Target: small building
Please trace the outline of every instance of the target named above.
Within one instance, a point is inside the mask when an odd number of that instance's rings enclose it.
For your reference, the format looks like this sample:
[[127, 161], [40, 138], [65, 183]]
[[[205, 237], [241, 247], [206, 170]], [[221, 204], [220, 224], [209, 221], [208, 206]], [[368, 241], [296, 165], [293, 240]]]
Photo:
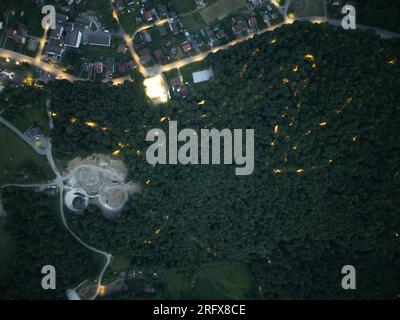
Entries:
[[214, 74], [212, 68], [208, 69], [202, 71], [192, 73], [193, 79], [194, 84], [208, 81], [213, 77]]
[[48, 37], [55, 39], [60, 39], [63, 34], [64, 30], [64, 26], [60, 24], [57, 24], [56, 27], [56, 29], [52, 29], [50, 32], [50, 36]]
[[248, 21], [248, 23], [250, 27], [253, 31], [258, 29], [258, 27], [257, 18], [255, 17], [251, 17]]
[[111, 75], [115, 73], [116, 64], [115, 66], [115, 58], [113, 57], [107, 57], [105, 61], [105, 65], [106, 71], [109, 75]]
[[143, 15], [145, 20], [148, 22], [154, 21], [152, 20], [154, 19], [152, 14], [151, 11], [146, 11]]
[[117, 52], [121, 54], [125, 54], [126, 53], [128, 49], [126, 45], [124, 44], [120, 44], [117, 49]]
[[96, 63], [94, 67], [94, 70], [96, 74], [102, 74], [103, 72], [103, 63], [99, 63], [101, 62], [97, 63]]
[[158, 4], [157, 6], [157, 10], [160, 16], [161, 17], [166, 18], [168, 15], [167, 7], [166, 6], [162, 4]]
[[65, 37], [65, 45], [71, 47], [75, 48], [79, 48], [81, 43], [82, 37], [82, 33], [78, 29], [74, 29], [72, 32], [68, 32]]
[[187, 41], [186, 41], [182, 43], [181, 46], [183, 51], [185, 52], [189, 52], [192, 48], [191, 44]]
[[139, 33], [140, 38], [144, 43], [148, 43], [152, 42], [152, 38], [150, 34], [147, 30], [144, 30]]
[[89, 34], [87, 38], [87, 43], [90, 45], [100, 46], [104, 46], [109, 47], [111, 44], [111, 36], [109, 33], [103, 32], [96, 32], [98, 33]]
[[249, 28], [247, 23], [244, 21], [240, 21], [232, 26], [232, 30], [235, 35], [238, 36], [243, 34], [247, 32]]
[[158, 29], [161, 36], [163, 36], [167, 34], [167, 31], [165, 27], [163, 26], [165, 25], [161, 25]]
[[146, 48], [146, 49], [143, 50], [140, 56], [140, 60], [142, 64], [146, 64], [152, 60], [150, 50]]
[[69, 19], [69, 17], [63, 14], [57, 13], [56, 14], [56, 22], [61, 23], [61, 24], [66, 23]]
[[159, 63], [161, 63], [166, 59], [165, 55], [161, 49], [158, 49], [154, 51], [153, 54], [155, 56]]
[[178, 23], [174, 21], [175, 22], [170, 22], [169, 25], [169, 27], [171, 31], [174, 35], [178, 35], [179, 34], [179, 30]]

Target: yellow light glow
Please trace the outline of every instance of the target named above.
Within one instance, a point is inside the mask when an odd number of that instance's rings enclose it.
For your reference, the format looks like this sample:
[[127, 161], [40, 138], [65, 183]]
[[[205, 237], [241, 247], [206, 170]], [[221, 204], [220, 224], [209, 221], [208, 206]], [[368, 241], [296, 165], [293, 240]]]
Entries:
[[348, 97], [346, 100], [347, 105], [348, 104], [351, 104], [353, 100], [353, 98], [352, 97]]
[[386, 63], [393, 65], [397, 63], [396, 59], [393, 59], [389, 61]]
[[161, 232], [161, 229], [157, 229], [155, 232], [156, 236], [157, 235]]
[[285, 84], [288, 84], [289, 83], [289, 79], [285, 78], [283, 80], [282, 78], [282, 82]]
[[274, 134], [278, 134], [279, 132], [279, 125], [277, 125], [279, 124], [275, 125], [274, 130]]
[[315, 60], [314, 56], [311, 54], [306, 54], [304, 58], [306, 58], [304, 59], [310, 61], [314, 62]]
[[280, 169], [273, 169], [273, 171], [275, 174], [282, 173], [282, 170]]
[[269, 44], [273, 44], [277, 42], [277, 39], [275, 38], [271, 40], [270, 40]]
[[293, 72], [297, 72], [299, 68], [299, 66], [297, 65], [295, 65], [292, 70]]
[[352, 139], [353, 142], [355, 142], [359, 139], [358, 138], [357, 136], [353, 136]]
[[198, 101], [198, 105], [204, 105], [206, 101], [205, 100], [203, 100], [199, 102]]
[[296, 170], [297, 173], [304, 173], [304, 169], [303, 169], [299, 168], [301, 169]]
[[112, 153], [113, 156], [117, 156], [120, 155], [121, 151], [120, 149], [117, 150]]
[[85, 122], [85, 125], [92, 128], [95, 127], [97, 127], [97, 124], [94, 122]]
[[151, 78], [148, 78], [144, 80], [144, 84], [146, 93], [149, 98], [156, 104], [165, 103], [169, 100], [168, 93], [168, 88], [166, 84], [162, 75], [158, 75]]
[[322, 126], [326, 126], [327, 124], [327, 122], [322, 122], [318, 125]]
[[160, 122], [164, 122], [166, 120], [170, 120], [170, 118], [168, 117], [162, 117], [160, 120]]
[[292, 13], [290, 13], [287, 15], [289, 19], [294, 19], [295, 17], [296, 16]]
[[98, 290], [99, 290], [99, 294], [101, 297], [105, 296], [106, 291], [106, 287], [101, 285]]
[[71, 117], [70, 120], [71, 123], [73, 124], [77, 122], [77, 118], [73, 117]]
[[53, 112], [51, 114], [52, 117], [56, 117], [57, 115], [57, 113]]
[[151, 180], [150, 179], [146, 181], [145, 184], [148, 185], [150, 184]]

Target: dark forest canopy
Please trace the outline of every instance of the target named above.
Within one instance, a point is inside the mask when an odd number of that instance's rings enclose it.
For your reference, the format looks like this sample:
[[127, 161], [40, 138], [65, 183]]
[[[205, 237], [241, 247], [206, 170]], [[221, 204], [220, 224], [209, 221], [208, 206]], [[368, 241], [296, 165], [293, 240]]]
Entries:
[[[211, 82], [195, 87], [188, 101], [171, 101], [168, 105], [148, 106], [140, 78], [119, 87], [98, 83], [57, 81], [49, 84], [53, 111], [57, 113], [53, 135], [54, 146], [60, 154], [81, 155], [96, 152], [112, 153], [120, 143], [130, 145], [122, 150], [121, 157], [129, 167], [131, 180], [141, 182], [150, 181], [141, 194], [130, 201], [120, 218], [113, 222], [103, 219], [93, 208], [83, 217], [68, 216], [73, 228], [89, 242], [116, 255], [126, 255], [134, 265], [173, 267], [188, 271], [192, 266], [208, 262], [245, 262], [253, 270], [260, 298], [394, 298], [399, 294], [400, 234], [400, 145], [399, 42], [382, 40], [370, 33], [343, 31], [329, 26], [295, 23], [208, 57], [216, 76]], [[180, 128], [255, 129], [255, 172], [249, 177], [237, 177], [230, 166], [149, 166], [144, 156], [146, 150], [145, 135], [152, 128], [167, 128], [167, 122], [159, 122], [163, 116], [178, 121]], [[341, 268], [349, 263], [358, 270], [358, 290], [346, 292], [340, 288]], [[89, 126], [84, 122], [95, 122], [96, 126]]]

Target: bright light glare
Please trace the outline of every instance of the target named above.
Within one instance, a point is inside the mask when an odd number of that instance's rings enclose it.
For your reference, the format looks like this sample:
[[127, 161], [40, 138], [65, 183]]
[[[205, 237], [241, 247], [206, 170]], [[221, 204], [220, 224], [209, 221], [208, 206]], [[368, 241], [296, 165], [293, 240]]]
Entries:
[[158, 75], [153, 77], [144, 80], [144, 84], [147, 96], [156, 104], [162, 103], [166, 103], [169, 99], [168, 94], [168, 90], [165, 82], [163, 77], [161, 75]]

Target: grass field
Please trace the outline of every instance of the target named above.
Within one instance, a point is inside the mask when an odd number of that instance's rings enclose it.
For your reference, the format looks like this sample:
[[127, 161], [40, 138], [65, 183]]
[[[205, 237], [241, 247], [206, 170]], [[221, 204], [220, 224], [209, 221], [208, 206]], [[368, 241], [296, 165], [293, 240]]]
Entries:
[[126, 9], [124, 12], [119, 15], [119, 21], [123, 28], [125, 32], [131, 36], [132, 36], [134, 32], [138, 29], [139, 26], [136, 23], [136, 22], [135, 18], [138, 17], [137, 13], [134, 11], [133, 10], [129, 12]]
[[174, 270], [167, 270], [164, 275], [167, 286], [167, 295], [169, 299], [189, 299], [192, 295], [192, 290], [191, 286], [190, 279], [187, 275], [178, 272]]
[[218, 0], [204, 9], [200, 11], [201, 16], [207, 24], [211, 24], [213, 22], [217, 20], [221, 17], [224, 17], [236, 11], [241, 8], [246, 6], [246, 0]]
[[170, 0], [171, 6], [172, 8], [180, 14], [182, 14], [187, 13], [196, 9], [196, 5], [194, 0]]
[[[19, 171], [21, 165], [31, 160], [40, 170], [43, 176], [43, 181], [54, 178], [52, 172], [45, 158], [35, 153], [28, 144], [27, 144], [3, 126], [1, 124], [0, 127], [0, 185], [7, 183], [14, 182], [17, 175], [24, 174]], [[35, 182], [43, 182], [41, 181], [32, 181]]]
[[206, 27], [207, 25], [200, 13], [196, 12], [192, 14], [184, 17], [183, 20], [184, 25], [187, 27], [190, 32], [195, 32], [202, 28]]
[[118, 55], [117, 50], [118, 45], [124, 43], [124, 40], [118, 37], [114, 36], [112, 36], [111, 42], [111, 46], [109, 47], [86, 45], [82, 46], [83, 49], [82, 56], [89, 59], [93, 59], [97, 60], [102, 57], [104, 58], [111, 57], [115, 57]]
[[253, 285], [251, 277], [246, 266], [241, 264], [215, 264], [213, 265], [207, 265], [201, 268], [195, 277], [194, 284], [194, 293], [196, 298], [201, 299], [239, 299], [244, 297], [251, 289]]
[[294, 17], [299, 18], [309, 16], [325, 16], [324, 0], [293, 0], [288, 10], [288, 16], [292, 15], [293, 13]]
[[190, 64], [180, 69], [181, 75], [182, 73], [183, 81], [186, 82], [193, 83], [193, 75], [192, 75], [194, 72], [201, 71], [210, 67], [205, 61], [199, 61]]
[[200, 267], [190, 276], [175, 270], [167, 270], [164, 275], [166, 284], [168, 297], [171, 299], [223, 299], [236, 299], [245, 298], [247, 293], [254, 287], [253, 281], [249, 272], [246, 266], [242, 264], [207, 264]]

